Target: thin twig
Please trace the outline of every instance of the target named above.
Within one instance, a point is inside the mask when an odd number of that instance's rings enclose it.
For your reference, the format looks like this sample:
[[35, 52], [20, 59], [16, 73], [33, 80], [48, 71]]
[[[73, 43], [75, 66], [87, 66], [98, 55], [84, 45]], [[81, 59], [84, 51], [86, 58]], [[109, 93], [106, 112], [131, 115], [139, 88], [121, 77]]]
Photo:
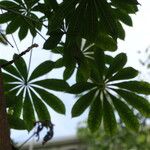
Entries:
[[[28, 75], [30, 70], [31, 65], [32, 55], [32, 49], [30, 52], [29, 64], [28, 67]], [[34, 41], [34, 37], [32, 40], [32, 45]]]
[[6, 67], [10, 65], [16, 61], [22, 56], [24, 55], [31, 50], [36, 47], [38, 47], [38, 44], [34, 44], [29, 47], [24, 51], [20, 53], [17, 57], [12, 60], [7, 62], [7, 63], [1, 65], [0, 68], [2, 68]]
[[25, 144], [33, 137], [35, 137], [33, 136], [37, 133], [34, 132], [31, 136], [18, 147], [19, 150], [22, 149]]

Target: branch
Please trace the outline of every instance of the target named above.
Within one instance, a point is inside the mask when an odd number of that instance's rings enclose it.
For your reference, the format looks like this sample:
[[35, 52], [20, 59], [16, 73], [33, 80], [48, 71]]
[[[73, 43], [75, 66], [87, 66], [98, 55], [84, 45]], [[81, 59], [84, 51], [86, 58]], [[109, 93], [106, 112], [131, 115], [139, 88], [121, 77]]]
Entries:
[[21, 57], [31, 50], [32, 49], [39, 46], [37, 45], [39, 44], [34, 44], [32, 45], [26, 49], [26, 50], [21, 53], [15, 58], [13, 60], [9, 61], [6, 63], [1, 65], [0, 68], [3, 68], [8, 66], [12, 64], [16, 61]]

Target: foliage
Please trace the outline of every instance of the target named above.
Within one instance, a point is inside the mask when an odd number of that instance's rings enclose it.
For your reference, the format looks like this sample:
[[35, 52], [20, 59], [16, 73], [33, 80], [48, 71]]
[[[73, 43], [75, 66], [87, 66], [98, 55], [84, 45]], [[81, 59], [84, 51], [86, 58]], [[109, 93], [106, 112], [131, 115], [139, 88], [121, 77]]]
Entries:
[[105, 134], [104, 129], [102, 126], [98, 131], [97, 130], [94, 134], [90, 132], [88, 128], [87, 127], [85, 122], [83, 123], [84, 122], [80, 123], [78, 127], [77, 132], [78, 137], [82, 140], [87, 144], [88, 150], [100, 150], [98, 149], [105, 150], [114, 150], [112, 149], [119, 150], [121, 149], [126, 150], [132, 149], [137, 150], [148, 150], [150, 147], [150, 128], [149, 126], [142, 123], [142, 128], [139, 133], [132, 132], [126, 129], [122, 124], [123, 123], [119, 123], [120, 125], [119, 130], [118, 128], [117, 134], [111, 137]]
[[[25, 62], [23, 58], [21, 58], [12, 65], [5, 67], [3, 73], [4, 78], [5, 94], [7, 98], [7, 107], [11, 115], [19, 119], [22, 115], [23, 119], [19, 121], [25, 124], [20, 126], [30, 130], [33, 126], [32, 124], [37, 120], [51, 120], [50, 115], [47, 109], [47, 105], [54, 109], [57, 113], [65, 114], [65, 107], [62, 101], [50, 92], [49, 90], [65, 92], [71, 94], [82, 94], [72, 108], [72, 117], [80, 116], [87, 108], [90, 108], [88, 118], [88, 125], [91, 131], [96, 132], [99, 128], [102, 118], [106, 132], [111, 135], [115, 133], [117, 126], [114, 110], [117, 110], [120, 117], [127, 127], [137, 132], [139, 128], [139, 121], [132, 111], [131, 107], [133, 107], [146, 117], [150, 117], [150, 104], [142, 95], [150, 95], [150, 84], [143, 81], [132, 80], [138, 75], [138, 71], [131, 67], [126, 67], [127, 57], [125, 53], [120, 53], [114, 58], [106, 54], [106, 51], [117, 51], [117, 39], [125, 39], [125, 32], [122, 26], [122, 23], [132, 27], [132, 21], [130, 15], [136, 13], [138, 10], [138, 4], [137, 0], [109, 0], [111, 1], [103, 0], [63, 0], [60, 4], [56, 0], [50, 1], [46, 0], [42, 1], [36, 0], [4, 0], [0, 2], [0, 8], [4, 10], [0, 17], [0, 24], [7, 23], [6, 32], [7, 34], [11, 34], [17, 31], [19, 39], [22, 40], [27, 37], [29, 30], [33, 38], [39, 33], [44, 26], [47, 30], [48, 39], [43, 44], [43, 48], [57, 54], [63, 56], [55, 62], [50, 61], [45, 61], [34, 69], [30, 76]], [[42, 76], [54, 69], [64, 67], [63, 80], [59, 79], [41, 79]], [[75, 84], [70, 86], [68, 85], [67, 81], [73, 74], [75, 72], [76, 79]], [[6, 60], [0, 60], [0, 64], [6, 63]], [[17, 57], [16, 53], [13, 58]]]

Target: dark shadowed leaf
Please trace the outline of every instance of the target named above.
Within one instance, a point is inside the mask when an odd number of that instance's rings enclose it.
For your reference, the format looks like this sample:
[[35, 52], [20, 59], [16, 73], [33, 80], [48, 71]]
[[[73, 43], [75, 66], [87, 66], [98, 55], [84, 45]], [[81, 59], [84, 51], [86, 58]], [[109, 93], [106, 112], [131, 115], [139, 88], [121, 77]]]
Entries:
[[51, 90], [60, 91], [64, 91], [68, 90], [69, 86], [67, 82], [63, 80], [59, 79], [44, 79], [46, 80], [42, 80], [34, 82], [32, 83], [38, 85]]
[[87, 108], [91, 103], [93, 101], [95, 94], [96, 90], [93, 90], [84, 95], [80, 97], [77, 101], [73, 106], [72, 111], [72, 117], [76, 117], [82, 114]]
[[110, 95], [114, 105], [122, 121], [125, 123], [126, 127], [136, 132], [139, 130], [139, 123], [137, 118], [133, 113], [131, 109], [123, 102], [112, 95]]
[[[23, 58], [21, 57], [14, 62], [14, 63], [16, 67], [26, 82], [28, 74], [28, 73], [26, 64]], [[13, 59], [19, 58], [18, 57], [18, 55], [16, 54], [14, 54]]]
[[123, 82], [114, 84], [112, 84], [121, 88], [122, 88], [135, 92], [139, 93], [137, 94], [142, 94], [149, 95], [150, 93], [150, 84], [148, 82], [140, 81], [125, 81], [127, 82]]
[[[3, 69], [12, 74], [18, 77], [20, 77], [20, 75], [16, 68], [12, 65], [8, 65], [8, 66], [3, 68]], [[5, 64], [9, 62], [3, 59], [0, 59], [0, 64], [2, 64], [0, 65]]]
[[137, 95], [134, 93], [122, 90], [115, 90], [120, 96], [124, 98], [124, 100], [125, 100], [131, 105], [135, 108], [143, 115], [146, 117], [150, 117], [150, 102], [149, 104], [148, 100], [141, 96]]
[[79, 82], [71, 86], [67, 92], [73, 94], [79, 94], [86, 91], [91, 89], [95, 87], [96, 85], [92, 83], [88, 82]]
[[31, 94], [34, 106], [36, 112], [39, 120], [41, 121], [46, 120], [50, 120], [50, 115], [48, 110], [46, 106], [38, 96], [32, 91], [31, 90]]
[[26, 23], [27, 22], [22, 22], [21, 26], [20, 27], [18, 35], [20, 40], [22, 40], [27, 36], [28, 32], [28, 27]]
[[105, 96], [104, 95], [103, 104], [103, 118], [104, 128], [107, 134], [112, 135], [116, 132], [117, 126], [117, 124], [113, 109], [111, 105], [108, 100], [107, 100]]
[[63, 31], [62, 33], [60, 29], [60, 31], [58, 30], [59, 31], [54, 31], [50, 33], [50, 37], [48, 38], [44, 44], [43, 48], [48, 50], [56, 48], [57, 44], [59, 44], [60, 41], [63, 35]]
[[63, 73], [63, 78], [64, 80], [68, 80], [72, 75], [74, 71], [75, 68], [73, 67], [69, 68], [71, 67], [67, 67], [67, 69], [66, 67]]
[[35, 118], [33, 106], [30, 98], [28, 92], [26, 92], [26, 96], [24, 100], [23, 107], [23, 119], [27, 125], [27, 129], [30, 130], [33, 128], [35, 120]]
[[91, 105], [91, 106], [88, 117], [88, 126], [90, 129], [92, 133], [98, 130], [100, 126], [102, 117], [103, 110], [102, 109], [102, 103], [100, 98], [100, 94], [98, 94], [96, 98]]
[[137, 76], [138, 75], [138, 71], [131, 67], [126, 67], [128, 68], [124, 68], [117, 73], [109, 79], [109, 81], [122, 80], [132, 79], [133, 78]]
[[65, 114], [66, 110], [65, 109], [65, 105], [63, 103], [59, 98], [52, 94], [42, 89], [36, 88], [34, 88], [40, 95], [43, 100], [44, 101], [55, 111], [61, 114]]
[[117, 72], [123, 68], [127, 61], [127, 57], [125, 53], [121, 53], [117, 55], [114, 59], [112, 63], [111, 65], [110, 63], [110, 68], [109, 66], [108, 71], [106, 75], [106, 79], [108, 79], [116, 72]]
[[105, 69], [105, 55], [103, 50], [99, 48], [95, 48], [94, 55], [95, 60], [99, 73], [101, 80], [103, 80], [103, 77]]
[[24, 121], [24, 120], [21, 119], [16, 117], [17, 116], [9, 115], [8, 116], [9, 127], [12, 129], [23, 130], [27, 129], [26, 128], [26, 125]]
[[54, 62], [50, 61], [45, 61], [42, 63], [34, 69], [29, 79], [29, 81], [33, 79], [37, 78], [43, 75], [44, 75], [49, 72], [54, 68]]

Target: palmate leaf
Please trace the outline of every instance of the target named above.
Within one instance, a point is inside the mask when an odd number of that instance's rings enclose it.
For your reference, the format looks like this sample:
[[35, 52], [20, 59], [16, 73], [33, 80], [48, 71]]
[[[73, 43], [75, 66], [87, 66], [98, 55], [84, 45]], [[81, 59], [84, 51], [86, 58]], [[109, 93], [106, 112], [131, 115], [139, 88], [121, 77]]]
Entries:
[[126, 127], [136, 132], [139, 130], [139, 123], [137, 118], [133, 113], [131, 109], [123, 102], [112, 95], [110, 95], [110, 96], [117, 111], [122, 121], [125, 123]]
[[[53, 79], [39, 80], [40, 76], [41, 77], [53, 69], [55, 65], [54, 62], [50, 61], [46, 61], [42, 63], [33, 70], [30, 77], [28, 76], [27, 71], [27, 67], [25, 62], [23, 58], [20, 58], [15, 61], [14, 66], [13, 65], [9, 65], [9, 67], [3, 68], [8, 72], [4, 73], [3, 72], [4, 82], [4, 86], [6, 94], [7, 101], [7, 105], [8, 109], [12, 110], [12, 115], [19, 119], [22, 115], [24, 121], [26, 125], [26, 129], [31, 130], [33, 127], [33, 123], [38, 120], [51, 120], [49, 110], [48, 112], [47, 105], [48, 105], [55, 111], [62, 114], [65, 114], [65, 107], [62, 101], [54, 95], [47, 91], [48, 89], [60, 91], [64, 91], [68, 89], [69, 85], [63, 80], [57, 79]], [[7, 62], [8, 61], [2, 60], [1, 59], [2, 64]], [[15, 55], [14, 58], [18, 57], [18, 55]], [[43, 83], [45, 86], [42, 87]], [[37, 118], [34, 116], [37, 115]], [[16, 128], [18, 128], [17, 125]], [[12, 97], [10, 96], [13, 95]]]
[[75, 104], [74, 105], [72, 109], [72, 111], [71, 114], [72, 112], [72, 117], [76, 117], [82, 114], [92, 102], [95, 97], [94, 97], [96, 90], [93, 90], [91, 91], [79, 98]]
[[102, 118], [103, 111], [102, 106], [102, 102], [100, 98], [100, 94], [99, 93], [93, 102], [92, 102], [89, 113], [88, 118], [88, 127], [90, 128], [91, 132], [94, 132], [98, 130], [100, 126]]
[[120, 96], [132, 106], [137, 109], [140, 113], [146, 117], [150, 117], [150, 104], [144, 97], [140, 96], [139, 96], [136, 94], [135, 93], [122, 90], [115, 90]]
[[[0, 19], [0, 23], [8, 23], [8, 25], [6, 29], [6, 33], [9, 34], [13, 33], [18, 29], [19, 29], [18, 36], [20, 40], [22, 40], [27, 36], [28, 32], [28, 30], [30, 30], [33, 37], [37, 36], [36, 35], [36, 30], [40, 30], [42, 26], [42, 22], [40, 22], [40, 19], [33, 13], [32, 12], [34, 8], [38, 3], [38, 0], [33, 0], [35, 1], [27, 1], [24, 3], [21, 1], [4, 1], [0, 2], [0, 7], [8, 12], [3, 13], [5, 14], [3, 15], [2, 13], [2, 17]], [[6, 18], [6, 19], [4, 18], [5, 16]]]
[[[86, 108], [90, 107], [88, 119], [89, 127], [93, 133], [98, 129], [100, 122], [101, 115], [102, 115], [104, 126], [106, 132], [111, 135], [116, 132], [116, 121], [114, 113], [116, 108], [121, 120], [124, 122], [127, 127], [136, 132], [139, 128], [139, 123], [137, 118], [134, 114], [132, 109], [130, 109], [131, 105], [134, 109], [137, 109], [140, 113], [146, 117], [149, 117], [150, 113], [148, 101], [144, 98], [137, 94], [145, 94], [149, 95], [150, 90], [149, 87], [150, 84], [146, 82], [136, 81], [128, 81], [124, 82], [123, 80], [127, 80], [135, 78], [138, 74], [138, 71], [131, 67], [123, 67], [126, 63], [127, 59], [126, 54], [122, 53], [118, 55], [114, 58], [112, 57], [106, 61], [101, 60], [101, 53], [105, 58], [109, 58], [109, 57], [97, 49], [97, 53], [95, 53], [93, 59], [90, 64], [91, 69], [91, 73], [88, 82], [86, 81], [79, 82], [71, 86], [67, 92], [74, 94], [82, 94], [78, 100], [74, 105], [72, 109], [72, 116], [79, 116], [84, 112]], [[96, 101], [95, 94], [93, 94], [93, 100], [89, 93], [93, 91], [93, 90], [105, 93], [99, 97], [99, 101], [101, 100], [103, 103], [101, 110], [99, 109], [98, 100], [96, 105]], [[115, 97], [108, 93], [116, 93], [119, 94]], [[123, 98], [127, 103], [122, 102]], [[97, 68], [101, 66], [101, 69]], [[130, 92], [127, 90], [134, 91]], [[98, 112], [103, 112], [102, 114]], [[115, 109], [114, 108], [115, 105]]]

